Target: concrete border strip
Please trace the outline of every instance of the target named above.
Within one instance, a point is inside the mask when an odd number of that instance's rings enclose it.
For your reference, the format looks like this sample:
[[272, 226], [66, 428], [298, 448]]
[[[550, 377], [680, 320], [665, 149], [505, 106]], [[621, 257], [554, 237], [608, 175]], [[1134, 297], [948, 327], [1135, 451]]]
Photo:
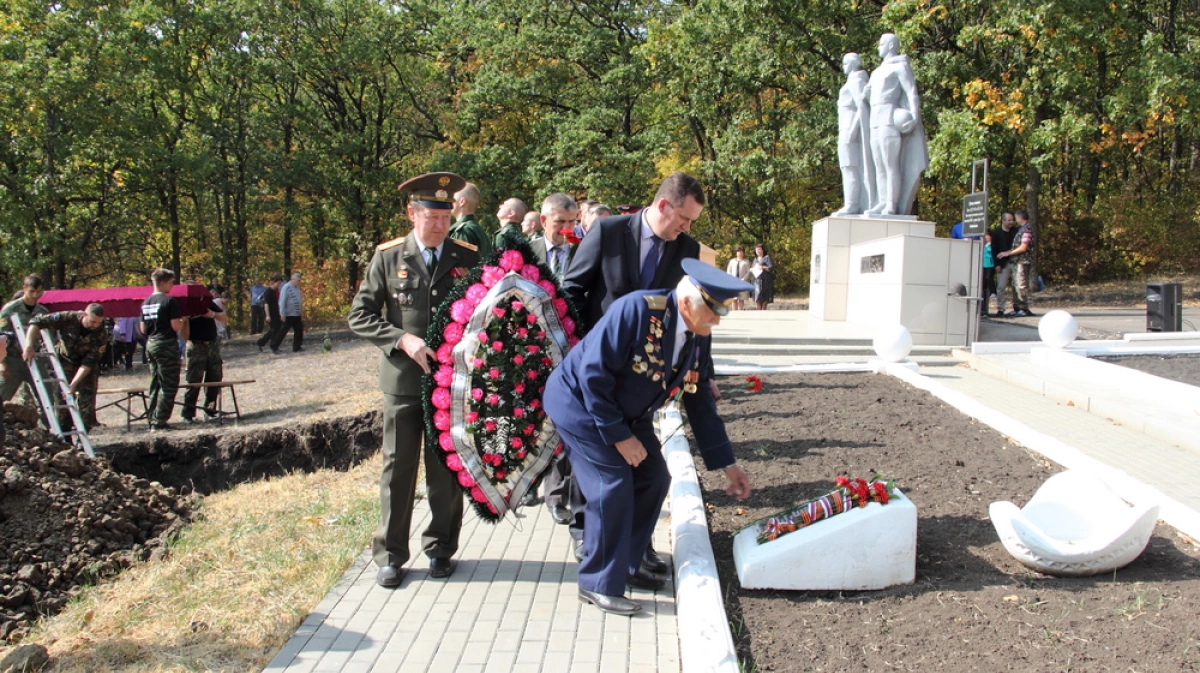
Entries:
[[724, 601], [710, 540], [703, 498], [689, 444], [682, 430], [682, 416], [677, 408], [671, 407], [664, 410], [660, 418], [660, 433], [667, 438], [662, 449], [672, 478], [670, 490], [671, 518], [676, 595], [676, 615], [678, 626], [681, 666], [684, 673], [739, 673], [739, 664], [724, 606]]
[[1028, 426], [1005, 414], [906, 367], [886, 367], [886, 372], [916, 387], [927, 391], [964, 413], [986, 424], [1030, 449], [1070, 469], [1078, 469], [1092, 474], [1106, 482], [1123, 498], [1133, 503], [1159, 502], [1162, 520], [1191, 537], [1200, 539], [1200, 513], [1167, 496], [1157, 489], [1144, 483], [1117, 469], [1088, 456], [1078, 449]]

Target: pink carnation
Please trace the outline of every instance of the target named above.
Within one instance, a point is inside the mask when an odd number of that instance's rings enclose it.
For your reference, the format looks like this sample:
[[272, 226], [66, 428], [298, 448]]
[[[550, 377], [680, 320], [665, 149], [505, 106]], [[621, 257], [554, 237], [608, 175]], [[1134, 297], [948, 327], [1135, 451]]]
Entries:
[[500, 319], [504, 319], [507, 313], [504, 308], [497, 307], [492, 309], [492, 312], [495, 317]]
[[463, 465], [457, 453], [448, 453], [445, 457], [445, 461], [448, 468], [455, 472], [459, 472], [463, 469]]
[[445, 432], [445, 431], [439, 434], [439, 444], [442, 449], [447, 452], [454, 452], [455, 448], [452, 436], [449, 432]]
[[483, 503], [492, 514], [498, 515], [499, 513], [496, 507], [489, 501]]
[[553, 361], [548, 357], [542, 357], [541, 361], [543, 365], [548, 367], [552, 365]]
[[499, 341], [495, 341], [491, 344], [493, 351], [499, 352], [503, 350], [503, 343]]
[[557, 298], [552, 301], [556, 312], [560, 317], [560, 318], [568, 315], [568, 308], [566, 300], [562, 298]]
[[515, 454], [517, 459], [524, 459], [528, 453], [527, 449], [522, 449]]
[[436, 354], [438, 362], [444, 365], [451, 365], [453, 362], [453, 344], [448, 343], [444, 343], [438, 349]]
[[533, 265], [525, 265], [520, 272], [523, 277], [532, 282], [536, 283], [542, 278], [539, 269]]
[[[476, 483], [467, 470], [462, 470], [457, 473], [458, 482], [462, 487], [471, 489], [473, 488], [477, 490]], [[481, 496], [482, 492], [480, 492]]]
[[431, 400], [435, 408], [442, 410], [446, 410], [450, 408], [451, 404], [451, 393], [445, 388], [441, 388], [439, 387], [434, 390], [431, 396]]
[[519, 418], [523, 418], [525, 414], [524, 408], [518, 407], [513, 409], [513, 413], [514, 417]]
[[504, 479], [507, 474], [507, 470], [497, 470], [494, 475], [496, 479]]
[[543, 279], [537, 282], [538, 286], [544, 290], [552, 299], [556, 296], [556, 289], [554, 283], [549, 280]]
[[485, 330], [477, 333], [477, 338], [480, 342], [486, 344], [489, 340], [489, 336]]
[[519, 437], [512, 437], [510, 440], [510, 445], [515, 449], [520, 449], [523, 445], [523, 440]]
[[524, 309], [524, 304], [518, 301], [514, 301], [511, 306], [513, 311], [520, 311]]
[[522, 338], [527, 338], [529, 332], [527, 328], [522, 327], [517, 329], [518, 337]]
[[495, 406], [499, 404], [500, 399], [498, 394], [492, 393], [487, 396], [487, 401], [486, 399], [488, 405]]
[[512, 358], [512, 364], [519, 366], [524, 363], [524, 357], [518, 354]]
[[451, 318], [455, 323], [465, 324], [469, 321], [473, 312], [473, 305], [465, 299], [461, 299], [452, 303], [450, 311]]
[[535, 345], [528, 345], [525, 350], [530, 354], [536, 354], [540, 351], [539, 346]]
[[523, 434], [528, 435], [532, 435], [536, 429], [533, 424], [527, 424], [523, 431]]
[[547, 336], [546, 332], [543, 330], [539, 330], [536, 335], [538, 339], [545, 339]]
[[500, 378], [500, 372], [498, 368], [493, 368], [489, 369], [488, 376], [490, 379], [495, 380]]
[[485, 430], [490, 433], [495, 431], [497, 426], [494, 420], [485, 420], [484, 426]]
[[576, 322], [569, 317], [565, 316], [561, 318], [561, 321], [564, 329], [568, 335], [574, 334], [576, 329]]
[[522, 382], [516, 382], [513, 387], [515, 393], [519, 395], [525, 393], [525, 384]]
[[526, 322], [531, 325], [537, 323], [538, 319], [537, 315], [533, 313], [527, 313], [526, 316]]
[[[481, 489], [477, 486], [472, 486], [470, 489], [470, 494], [472, 499], [478, 502], [487, 503], [487, 498]], [[488, 507], [494, 511], [494, 509], [488, 502]]]
[[535, 370], [527, 370], [526, 377], [530, 380], [535, 380], [538, 376], [538, 372]]
[[443, 365], [434, 373], [434, 380], [437, 386], [444, 388], [449, 388], [453, 382], [454, 370], [451, 366]]
[[472, 362], [473, 369], [477, 370], [482, 369], [485, 364], [483, 358], [475, 357]]
[[481, 281], [484, 286], [489, 289], [501, 280], [507, 274], [503, 269], [493, 266], [484, 266], [482, 272]]
[[457, 345], [462, 339], [464, 332], [462, 324], [455, 322], [449, 322], [446, 326], [443, 331], [444, 342], [451, 345]]
[[579, 337], [573, 334], [569, 334], [568, 341], [569, 347], [573, 347], [577, 345], [580, 341]]
[[541, 404], [540, 400], [536, 399], [529, 401], [529, 407], [534, 408], [532, 409], [537, 409], [539, 408]]
[[478, 413], [473, 411], [467, 413], [465, 417], [465, 421], [470, 424], [474, 424], [478, 419]]
[[433, 414], [434, 426], [439, 430], [445, 431], [450, 429], [451, 423], [451, 417], [448, 411], [444, 409], [439, 409]]
[[481, 283], [476, 283], [469, 287], [465, 295], [465, 300], [472, 306], [476, 306], [484, 299], [489, 289]]
[[478, 388], [473, 388], [471, 391], [472, 400], [473, 398], [476, 402], [482, 400], [484, 393], [482, 389]]
[[524, 259], [521, 253], [516, 250], [508, 250], [502, 253], [499, 261], [500, 267], [506, 271], [520, 271], [524, 265]]

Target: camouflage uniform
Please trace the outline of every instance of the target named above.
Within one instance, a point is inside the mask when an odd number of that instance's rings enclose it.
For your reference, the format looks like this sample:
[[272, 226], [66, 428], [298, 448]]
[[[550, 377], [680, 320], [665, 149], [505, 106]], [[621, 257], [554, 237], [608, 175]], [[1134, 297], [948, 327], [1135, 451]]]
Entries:
[[[63, 311], [34, 317], [30, 323], [42, 329], [54, 329], [57, 334], [56, 350], [62, 366], [66, 380], [70, 382], [81, 367], [90, 367], [90, 373], [80, 384], [76, 392], [76, 400], [86, 425], [93, 428], [96, 424], [95, 403], [100, 360], [110, 341], [108, 330], [102, 326], [93, 330], [84, 329], [82, 322], [84, 311]], [[60, 424], [66, 427], [69, 416], [63, 409], [59, 411]]]
[[[5, 355], [5, 363], [7, 367], [8, 376], [0, 376], [0, 402], [9, 401], [20, 391], [19, 403], [36, 406], [32, 389], [32, 381], [28, 367], [21, 357], [19, 344], [13, 339], [9, 349], [16, 348], [15, 354]], [[32, 318], [50, 313], [40, 302], [30, 308], [24, 303], [23, 299], [19, 298], [4, 305], [0, 310], [0, 330], [12, 331], [11, 316], [19, 315], [23, 326], [26, 330]]]
[[[7, 337], [7, 345], [4, 355], [4, 365], [9, 366], [9, 358], [20, 360], [20, 347], [17, 341], [15, 333], [8, 331], [0, 331], [0, 335]], [[5, 426], [3, 405], [4, 399], [0, 399], [0, 446], [2, 446], [5, 440]]]
[[[221, 356], [219, 339], [211, 341], [189, 341], [187, 347], [187, 362], [185, 378], [188, 383], [210, 383], [223, 381], [223, 362]], [[183, 409], [181, 414], [184, 419], [193, 419], [196, 414], [196, 405], [200, 392], [200, 388], [190, 388], [185, 392]], [[220, 393], [219, 387], [206, 387], [204, 409], [209, 414], [215, 413], [217, 397]]]
[[170, 417], [178, 390], [180, 369], [180, 353], [177, 339], [148, 340], [147, 351], [151, 372], [151, 381], [148, 392], [148, 405], [151, 416], [150, 420], [151, 426], [165, 426]]

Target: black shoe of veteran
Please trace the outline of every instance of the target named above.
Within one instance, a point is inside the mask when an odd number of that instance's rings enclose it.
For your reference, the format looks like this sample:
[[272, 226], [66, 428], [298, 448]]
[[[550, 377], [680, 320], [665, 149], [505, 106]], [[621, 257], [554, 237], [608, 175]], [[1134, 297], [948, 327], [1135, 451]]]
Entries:
[[648, 573], [643, 569], [639, 569], [637, 573], [627, 576], [626, 584], [630, 587], [657, 591], [663, 589], [665, 585], [665, 581], [652, 574]]
[[379, 586], [391, 589], [399, 587], [402, 583], [404, 574], [402, 569], [398, 567], [390, 565], [386, 565], [379, 568], [377, 572], [376, 581]]
[[610, 596], [590, 591], [580, 588], [578, 594], [581, 602], [593, 604], [604, 612], [627, 616], [636, 614], [642, 610], [641, 605], [627, 599], [623, 596]]
[[570, 522], [571, 516], [570, 510], [568, 508], [560, 506], [548, 507], [554, 521], [560, 525], [566, 525]]
[[662, 574], [668, 572], [668, 565], [652, 547], [648, 547], [646, 551], [641, 564], [641, 568], [652, 573]]
[[431, 578], [447, 578], [454, 572], [454, 565], [448, 557], [433, 557], [430, 561], [430, 566], [429, 573]]

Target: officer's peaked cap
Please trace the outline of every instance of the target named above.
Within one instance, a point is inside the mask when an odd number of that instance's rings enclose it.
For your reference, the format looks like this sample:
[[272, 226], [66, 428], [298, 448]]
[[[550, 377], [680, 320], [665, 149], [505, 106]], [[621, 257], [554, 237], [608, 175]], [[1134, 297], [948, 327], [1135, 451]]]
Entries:
[[752, 285], [697, 259], [687, 258], [682, 263], [683, 270], [698, 289], [710, 309], [719, 315], [727, 315], [735, 299], [747, 297], [753, 290]]

